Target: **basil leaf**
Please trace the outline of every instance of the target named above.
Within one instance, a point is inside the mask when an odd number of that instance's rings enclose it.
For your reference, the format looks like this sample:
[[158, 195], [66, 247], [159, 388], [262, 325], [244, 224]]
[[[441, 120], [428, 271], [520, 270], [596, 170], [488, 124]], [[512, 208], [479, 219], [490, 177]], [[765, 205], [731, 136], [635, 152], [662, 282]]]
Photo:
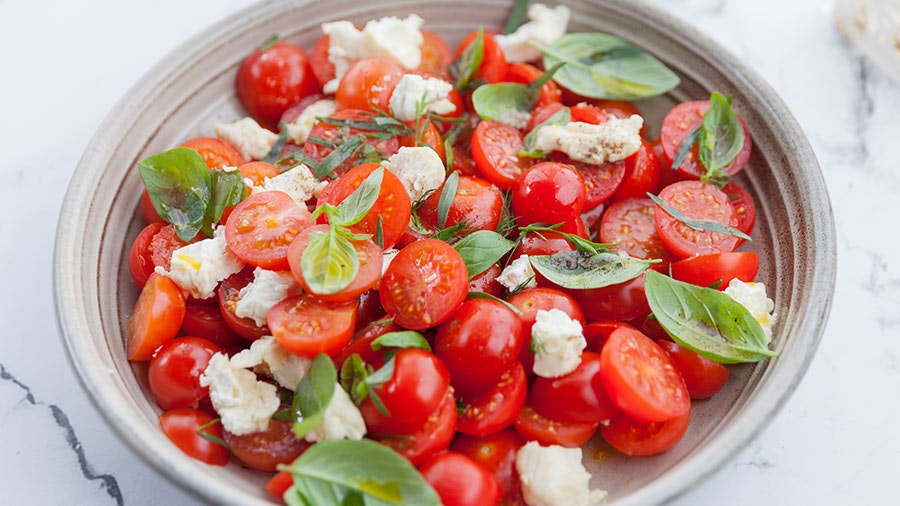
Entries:
[[364, 400], [367, 395], [366, 389], [360, 387], [368, 373], [364, 362], [359, 354], [354, 353], [343, 362], [340, 372], [340, 384], [343, 389], [347, 391], [356, 405], [358, 405]]
[[488, 230], [478, 230], [464, 237], [457, 242], [453, 246], [464, 260], [470, 279], [486, 270], [495, 263], [513, 248], [515, 244], [496, 232]]
[[445, 228], [450, 209], [457, 190], [460, 176], [458, 171], [453, 171], [446, 179], [440, 194], [437, 209], [438, 224], [441, 229]]
[[414, 331], [397, 331], [386, 333], [373, 340], [370, 344], [371, 349], [375, 351], [390, 347], [393, 348], [420, 348], [431, 352], [431, 346], [421, 333]]
[[339, 506], [347, 504], [361, 504], [369, 506], [411, 505], [424, 506], [441, 506], [441, 501], [438, 495], [411, 463], [390, 448], [374, 441], [364, 440], [331, 440], [318, 442], [310, 447], [289, 466], [282, 466], [278, 469], [290, 471], [294, 479], [294, 485], [285, 493], [285, 501], [289, 504], [297, 504], [321, 506]]
[[743, 129], [738, 118], [731, 105], [731, 98], [725, 98], [720, 92], [713, 92], [710, 97], [710, 109], [705, 113], [699, 135], [699, 156], [701, 163], [707, 168], [707, 174], [715, 175], [734, 160], [743, 147], [744, 141]]
[[484, 292], [479, 292], [469, 292], [466, 297], [468, 299], [487, 299], [496, 301], [501, 303], [511, 310], [514, 313], [519, 316], [522, 316], [522, 311], [517, 307], [507, 301], [488, 293]]
[[264, 52], [271, 48], [272, 46], [280, 40], [280, 35], [276, 33], [271, 35], [260, 47], [260, 52]]
[[326, 354], [319, 354], [313, 360], [307, 373], [299, 383], [292, 404], [292, 412], [296, 415], [300, 415], [293, 425], [293, 431], [298, 439], [303, 439], [309, 432], [317, 427], [321, 422], [334, 394], [334, 389], [339, 387], [337, 383], [337, 373], [331, 360]]
[[574, 289], [584, 289], [599, 288], [625, 282], [637, 277], [656, 261], [638, 259], [610, 252], [602, 252], [595, 254], [591, 254], [580, 251], [569, 251], [547, 256], [529, 256], [529, 260], [536, 271], [552, 282], [562, 287]]
[[341, 226], [349, 226], [357, 223], [365, 217], [377, 200], [380, 192], [384, 173], [384, 167], [379, 167], [366, 177], [366, 179], [338, 206], [337, 211], [333, 217], [330, 217], [330, 221]]
[[314, 233], [309, 244], [302, 254], [301, 267], [304, 278], [311, 292], [319, 294], [329, 294], [338, 292], [348, 286], [356, 277], [359, 267], [359, 260], [355, 249], [349, 240], [333, 230], [326, 233]]
[[527, 8], [530, 0], [516, 0], [510, 15], [504, 27], [503, 34], [507, 35], [515, 32], [522, 23], [527, 13]]
[[209, 170], [202, 158], [194, 149], [179, 147], [141, 160], [138, 164], [139, 173], [151, 199], [154, 208], [163, 219], [173, 225], [179, 238], [186, 242], [191, 240], [201, 230], [207, 207], [211, 197]]
[[544, 67], [549, 69], [561, 62], [567, 63], [553, 78], [558, 84], [580, 95], [595, 98], [634, 100], [656, 96], [669, 91], [680, 83], [679, 77], [655, 57], [618, 37], [601, 33], [570, 33], [563, 36], [549, 46], [534, 44], [544, 55]]
[[648, 192], [647, 196], [665, 212], [684, 225], [699, 231], [706, 230], [717, 233], [734, 236], [748, 241], [752, 241], [751, 237], [738, 229], [712, 221], [690, 219], [678, 210], [668, 204], [659, 197]]
[[530, 88], [523, 84], [502, 82], [504, 83], [486, 84], [478, 87], [472, 94], [472, 103], [476, 113], [483, 119], [503, 122], [517, 128], [522, 128], [529, 114], [532, 95]]
[[225, 209], [241, 202], [247, 195], [247, 190], [240, 170], [211, 170], [210, 175], [210, 183], [212, 191], [212, 198], [208, 205], [203, 226], [207, 234], [211, 236], [213, 226], [220, 220]]
[[665, 330], [677, 343], [719, 363], [756, 362], [778, 354], [768, 348], [762, 327], [746, 308], [723, 292], [678, 281], [654, 271], [648, 271], [645, 278], [645, 292], [654, 316]]
[[281, 152], [285, 145], [287, 140], [288, 132], [287, 124], [283, 122], [280, 125], [280, 132], [273, 145], [269, 151], [262, 160], [262, 161], [273, 164], [281, 157]]
[[473, 41], [463, 52], [458, 59], [451, 63], [449, 70], [456, 79], [456, 88], [461, 91], [467, 91], [471, 84], [483, 60], [484, 54], [484, 33], [482, 28], [479, 28], [476, 37]]
[[698, 124], [689, 131], [680, 145], [673, 160], [671, 167], [673, 170], [678, 168], [682, 164], [689, 154], [694, 145], [697, 143], [700, 137], [700, 124]]
[[321, 180], [330, 175], [332, 171], [345, 161], [354, 155], [364, 142], [364, 136], [360, 134], [349, 139], [339, 145], [324, 158], [319, 163], [316, 169], [315, 174], [316, 178]]

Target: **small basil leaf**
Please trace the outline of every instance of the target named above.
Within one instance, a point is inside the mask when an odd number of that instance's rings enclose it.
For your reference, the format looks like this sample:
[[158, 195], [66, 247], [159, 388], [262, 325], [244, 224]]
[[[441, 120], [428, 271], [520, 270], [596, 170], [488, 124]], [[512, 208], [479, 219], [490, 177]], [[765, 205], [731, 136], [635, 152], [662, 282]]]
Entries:
[[516, 31], [526, 17], [528, 5], [531, 0], [517, 0], [504, 27], [503, 33], [508, 35]]
[[645, 278], [645, 293], [654, 316], [670, 336], [678, 343], [716, 362], [729, 363], [756, 362], [778, 354], [768, 348], [762, 327], [746, 308], [723, 292], [678, 281], [654, 271], [648, 271]]
[[362, 145], [364, 141], [364, 136], [357, 135], [340, 144], [321, 161], [316, 168], [315, 175], [317, 179], [321, 180], [330, 175], [332, 171], [345, 161], [352, 157]]
[[599, 288], [625, 282], [637, 277], [647, 270], [648, 266], [656, 261], [643, 260], [621, 255], [617, 253], [605, 252], [591, 254], [580, 251], [570, 251], [547, 256], [529, 256], [529, 260], [535, 270], [552, 282], [562, 287], [574, 289], [584, 289]]
[[318, 442], [310, 447], [289, 466], [280, 466], [279, 470], [289, 471], [293, 475], [294, 486], [284, 495], [289, 504], [307, 504], [319, 506], [340, 506], [349, 500], [359, 504], [360, 496], [366, 505], [375, 506], [405, 505], [430, 506], [441, 506], [440, 497], [410, 462], [389, 447], [373, 441], [365, 440], [331, 440]]
[[354, 403], [358, 405], [364, 400], [367, 395], [365, 388], [360, 388], [368, 374], [366, 368], [365, 364], [359, 354], [354, 353], [343, 362], [340, 372], [340, 384], [343, 389], [348, 392]]
[[379, 167], [366, 177], [366, 179], [344, 200], [339, 205], [336, 214], [329, 219], [336, 224], [343, 226], [349, 226], [357, 223], [365, 217], [377, 200], [380, 192], [384, 173], [384, 167]]
[[521, 157], [538, 158], [545, 156], [547, 152], [541, 151], [535, 149], [539, 129], [545, 126], [554, 125], [563, 126], [571, 122], [571, 110], [567, 107], [563, 107], [533, 128], [524, 138], [523, 145], [523, 149], [517, 155]]
[[210, 182], [212, 190], [212, 198], [208, 205], [205, 219], [204, 228], [209, 227], [208, 235], [211, 235], [213, 226], [220, 220], [225, 209], [241, 202], [247, 195], [247, 190], [241, 172], [237, 170], [231, 170], [227, 171], [219, 170], [212, 170], [210, 173]]
[[281, 129], [277, 138], [270, 150], [261, 161], [274, 164], [281, 156], [281, 152], [286, 143], [288, 134], [287, 124], [283, 122], [279, 125]]
[[653, 56], [630, 43], [612, 35], [600, 33], [571, 33], [562, 36], [549, 46], [534, 44], [544, 55], [544, 67], [548, 69], [563, 61], [567, 65], [554, 75], [555, 82], [579, 95], [596, 98], [634, 100], [656, 96], [669, 91], [680, 83], [678, 76]]
[[445, 228], [451, 205], [455, 197], [460, 177], [458, 172], [454, 170], [446, 179], [440, 194], [437, 209], [438, 225], [441, 229]]
[[179, 147], [141, 160], [138, 165], [140, 176], [148, 192], [154, 208], [163, 219], [173, 225], [179, 238], [186, 242], [191, 240], [201, 229], [211, 195], [209, 171], [201, 156], [194, 149]]
[[473, 41], [463, 52], [458, 59], [451, 63], [449, 70], [456, 79], [456, 88], [461, 91], [467, 91], [471, 84], [483, 60], [484, 54], [484, 33], [482, 28], [479, 28], [476, 37]]
[[689, 131], [682, 141], [677, 151], [671, 166], [673, 170], [678, 168], [684, 161], [690, 153], [692, 148], [698, 141], [700, 137], [700, 124], [698, 124]]
[[387, 348], [420, 348], [431, 352], [431, 346], [421, 333], [414, 331], [397, 331], [383, 334], [370, 343], [371, 349], [375, 351]]
[[306, 375], [302, 378], [297, 387], [292, 404], [292, 411], [297, 417], [293, 425], [293, 430], [297, 438], [302, 439], [312, 430], [316, 428], [321, 422], [334, 394], [334, 389], [339, 387], [337, 383], [337, 373], [331, 360], [326, 354], [319, 354], [314, 358]]
[[522, 311], [517, 307], [507, 301], [485, 292], [476, 292], [469, 292], [466, 297], [468, 299], [487, 299], [496, 301], [504, 305], [514, 313], [519, 316], [522, 316]]
[[267, 51], [269, 49], [280, 40], [280, 34], [272, 34], [260, 47], [260, 51], [263, 52]]
[[359, 260], [355, 249], [349, 240], [332, 230], [326, 233], [317, 233], [313, 234], [309, 244], [302, 254], [301, 261], [301, 267], [304, 278], [311, 292], [319, 294], [330, 294], [338, 292], [348, 286], [356, 277], [359, 267]]
[[744, 136], [743, 129], [738, 118], [731, 105], [731, 98], [725, 98], [720, 92], [712, 92], [710, 99], [710, 109], [705, 113], [700, 131], [699, 142], [699, 158], [709, 173], [715, 175], [732, 162], [744, 146]]
[[483, 119], [502, 122], [517, 128], [522, 128], [529, 118], [532, 104], [532, 95], [531, 90], [527, 85], [516, 83], [496, 83], [479, 86], [472, 94], [472, 103], [476, 113]]
[[717, 233], [738, 237], [747, 241], [752, 241], [751, 237], [743, 232], [732, 227], [715, 222], [710, 221], [690, 219], [678, 210], [668, 204], [659, 197], [648, 192], [648, 197], [665, 212], [684, 225], [699, 231], [706, 230]]
[[470, 279], [486, 270], [495, 263], [513, 248], [515, 244], [496, 232], [488, 230], [478, 230], [462, 238], [453, 245], [464, 261]]

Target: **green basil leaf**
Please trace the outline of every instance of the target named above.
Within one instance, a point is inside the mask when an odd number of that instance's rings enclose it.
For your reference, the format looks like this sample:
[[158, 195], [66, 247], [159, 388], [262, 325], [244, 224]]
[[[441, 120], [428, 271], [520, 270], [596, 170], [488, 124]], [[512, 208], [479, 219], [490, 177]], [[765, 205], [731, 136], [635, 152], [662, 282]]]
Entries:
[[334, 389], [339, 387], [337, 383], [337, 373], [331, 360], [326, 354], [319, 354], [313, 360], [307, 373], [298, 384], [292, 403], [292, 412], [300, 418], [294, 420], [293, 430], [297, 438], [302, 439], [312, 430], [316, 428], [321, 422], [334, 394]]
[[778, 355], [768, 347], [762, 327], [746, 308], [719, 290], [684, 283], [654, 271], [648, 271], [645, 278], [645, 292], [653, 314], [660, 324], [676, 342], [716, 362], [729, 363], [755, 362]]
[[680, 83], [679, 77], [655, 57], [618, 37], [601, 33], [570, 33], [563, 36], [549, 46], [534, 44], [544, 55], [544, 67], [549, 69], [561, 62], [565, 62], [566, 66], [558, 71], [553, 79], [560, 85], [580, 95], [595, 98], [633, 100], [652, 97], [668, 92]]
[[461, 91], [467, 91], [471, 84], [483, 60], [484, 54], [484, 36], [483, 29], [479, 27], [477, 35], [473, 42], [465, 49], [458, 59], [451, 63], [449, 70], [456, 79], [456, 88]]
[[348, 286], [355, 278], [359, 269], [359, 260], [355, 249], [349, 240], [333, 230], [326, 233], [314, 233], [301, 259], [301, 267], [304, 278], [311, 292], [319, 294], [329, 294], [338, 292]]
[[209, 171], [201, 156], [194, 149], [179, 147], [141, 160], [138, 164], [139, 173], [148, 192], [154, 208], [163, 219], [173, 225], [179, 238], [188, 242], [201, 230], [211, 196]]
[[458, 171], [453, 171], [446, 179], [440, 194], [437, 209], [438, 224], [441, 229], [445, 228], [450, 208], [455, 197], [458, 186], [460, 176]]
[[380, 192], [384, 173], [384, 167], [379, 167], [366, 177], [366, 179], [344, 200], [338, 205], [337, 212], [329, 219], [335, 224], [346, 227], [357, 223], [365, 217], [377, 200]]
[[271, 35], [260, 47], [260, 52], [264, 52], [271, 48], [272, 46], [280, 40], [280, 35], [276, 33]]
[[241, 202], [247, 195], [247, 191], [246, 186], [243, 180], [243, 176], [239, 170], [233, 170], [225, 171], [217, 169], [210, 171], [210, 183], [212, 191], [212, 198], [208, 205], [204, 223], [204, 229], [208, 229], [207, 234], [212, 236], [212, 227], [220, 220], [225, 209]]
[[315, 175], [317, 179], [321, 180], [329, 176], [334, 169], [354, 155], [364, 143], [364, 136], [360, 134], [349, 139], [339, 145], [323, 159], [321, 161], [316, 168]]
[[727, 98], [718, 92], [712, 92], [710, 99], [710, 109], [705, 113], [699, 135], [699, 158], [709, 173], [715, 174], [729, 165], [743, 148], [744, 140], [743, 129], [738, 118], [731, 105], [731, 97]]
[[538, 131], [545, 126], [554, 125], [563, 126], [571, 122], [571, 110], [567, 107], [563, 107], [533, 128], [524, 138], [523, 144], [523, 148], [517, 155], [521, 157], [538, 158], [546, 156], [547, 152], [536, 150], [535, 147], [537, 140]]
[[529, 260], [535, 270], [552, 282], [562, 287], [574, 289], [584, 289], [599, 288], [625, 282], [635, 278], [647, 270], [648, 266], [656, 261], [638, 259], [610, 252], [602, 252], [595, 254], [591, 254], [580, 251], [569, 251], [547, 256], [529, 256]]
[[366, 375], [359, 387], [364, 388], [368, 396], [371, 397], [373, 405], [385, 416], [390, 416], [389, 412], [384, 405], [374, 388], [375, 388], [389, 381], [393, 377], [395, 368], [395, 360], [391, 350], [385, 355], [390, 357], [384, 365], [376, 371]]
[[269, 151], [261, 161], [274, 164], [281, 156], [281, 152], [285, 145], [287, 140], [288, 132], [287, 124], [283, 122], [280, 125], [280, 131], [278, 136]]
[[376, 351], [386, 348], [420, 348], [431, 352], [431, 346], [421, 333], [414, 331], [396, 331], [386, 333], [373, 340], [370, 344], [372, 350]]
[[700, 123], [690, 130], [682, 141], [678, 149], [671, 165], [672, 170], [679, 168], [690, 153], [692, 148], [698, 141], [700, 137]]
[[747, 241], [752, 241], [751, 237], [743, 232], [735, 228], [715, 222], [690, 219], [678, 210], [668, 204], [659, 197], [648, 192], [647, 195], [665, 212], [686, 226], [699, 231], [706, 230], [717, 233], [738, 237]]
[[354, 353], [343, 362], [340, 372], [340, 384], [343, 389], [348, 392], [355, 404], [358, 405], [364, 400], [367, 395], [365, 388], [360, 386], [368, 375], [365, 364], [359, 354]]
[[486, 270], [495, 263], [513, 248], [515, 244], [496, 232], [488, 230], [478, 230], [457, 241], [453, 246], [464, 260], [470, 279]]
[[294, 485], [285, 495], [287, 503], [321, 506], [342, 506], [346, 504], [362, 504], [369, 506], [411, 505], [424, 506], [441, 506], [441, 501], [438, 495], [411, 463], [390, 448], [374, 441], [364, 440], [337, 440], [321, 441], [310, 447], [289, 466], [281, 466], [279, 470], [287, 470], [293, 475]]
[[531, 89], [525, 84], [503, 82], [502, 83], [486, 84], [479, 86], [472, 94], [472, 103], [476, 113], [483, 119], [502, 122], [517, 128], [522, 128], [522, 124], [529, 117], [533, 99]]
[[484, 292], [476, 292], [469, 292], [466, 297], [468, 299], [487, 299], [496, 301], [501, 303], [511, 310], [514, 313], [519, 316], [522, 316], [522, 311], [517, 307], [505, 300], [488, 293]]
[[504, 27], [503, 33], [508, 35], [516, 31], [526, 17], [528, 7], [530, 0], [516, 0], [507, 22]]

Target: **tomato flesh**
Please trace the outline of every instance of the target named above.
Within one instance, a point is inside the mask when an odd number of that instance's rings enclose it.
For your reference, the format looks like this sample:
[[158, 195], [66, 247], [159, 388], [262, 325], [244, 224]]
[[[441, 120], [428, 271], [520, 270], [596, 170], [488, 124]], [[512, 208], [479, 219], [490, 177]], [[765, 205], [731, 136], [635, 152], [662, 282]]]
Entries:
[[201, 432], [221, 439], [223, 435], [223, 429], [221, 423], [214, 423], [214, 417], [206, 412], [189, 408], [165, 411], [159, 418], [160, 426], [169, 439], [180, 449], [193, 458], [201, 461], [210, 465], [221, 466], [226, 465], [229, 459], [229, 452], [226, 447], [208, 440], [199, 434], [200, 428], [205, 427]]
[[332, 357], [347, 344], [352, 336], [358, 307], [355, 301], [331, 304], [323, 301], [310, 294], [304, 294], [284, 299], [270, 309], [267, 318], [268, 326], [272, 334], [281, 345], [291, 352], [302, 357], [312, 358], [322, 352]]
[[154, 272], [144, 286], [126, 325], [126, 353], [129, 360], [138, 361], [149, 360], [157, 348], [177, 335], [185, 314], [185, 298], [181, 289], [171, 279]]

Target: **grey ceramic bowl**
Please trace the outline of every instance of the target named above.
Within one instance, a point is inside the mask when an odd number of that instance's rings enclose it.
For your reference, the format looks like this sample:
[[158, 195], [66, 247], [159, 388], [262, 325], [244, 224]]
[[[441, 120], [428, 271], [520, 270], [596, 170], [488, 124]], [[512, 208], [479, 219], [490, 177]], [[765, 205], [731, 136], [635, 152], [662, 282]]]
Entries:
[[[441, 33], [453, 44], [474, 27], [473, 18], [487, 26], [503, 26], [512, 0], [448, 0], [359, 2], [355, 0], [304, 1], [268, 1], [235, 15], [194, 38], [151, 70], [117, 105], [92, 139], [70, 183], [59, 221], [54, 264], [57, 311], [66, 346], [83, 385], [112, 429], [156, 470], [196, 496], [217, 504], [262, 504], [270, 501], [261, 487], [267, 477], [232, 464], [224, 468], [206, 466], [183, 455], [158, 428], [159, 411], [146, 388], [146, 366], [126, 361], [122, 329], [138, 293], [127, 272], [129, 245], [143, 225], [137, 208], [142, 188], [135, 166], [138, 160], [174, 146], [191, 136], [210, 135], [212, 122], [243, 117], [232, 85], [240, 59], [272, 33], [309, 48], [320, 35], [320, 22], [346, 18], [360, 24], [372, 18], [416, 12], [426, 20], [426, 27]], [[609, 491], [608, 505], [661, 503], [671, 499], [721, 467], [765, 426], [793, 392], [814, 354], [829, 312], [836, 268], [834, 226], [825, 186], [816, 159], [797, 123], [776, 94], [753, 71], [692, 28], [635, 0], [566, 0], [574, 13], [570, 31], [603, 31], [621, 36], [650, 51], [682, 76], [683, 84], [666, 96], [639, 104], [650, 124], [658, 126], [666, 109], [679, 100], [707, 98], [713, 89], [731, 96], [753, 135], [754, 147], [749, 166], [737, 179], [758, 199], [759, 215], [750, 248], [762, 256], [761, 276], [776, 304], [775, 346], [781, 357], [753, 365], [735, 366], [726, 388], [712, 400], [695, 403], [690, 430], [673, 450], [653, 458], [626, 458], [611, 451], [598, 439], [584, 452], [596, 486]]]

